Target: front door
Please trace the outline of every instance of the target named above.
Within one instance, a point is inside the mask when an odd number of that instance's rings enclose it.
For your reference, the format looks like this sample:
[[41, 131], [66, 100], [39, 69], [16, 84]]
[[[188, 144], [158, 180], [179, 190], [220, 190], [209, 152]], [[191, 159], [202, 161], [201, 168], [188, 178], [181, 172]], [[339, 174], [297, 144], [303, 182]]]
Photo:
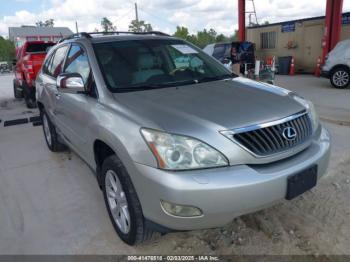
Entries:
[[314, 25], [310, 26], [305, 26], [304, 29], [304, 54], [302, 63], [302, 67], [305, 71], [306, 72], [314, 72], [315, 68], [316, 68], [317, 60], [322, 54], [322, 46], [323, 26], [321, 25]]
[[57, 117], [62, 126], [65, 139], [70, 145], [74, 149], [87, 161], [90, 161], [88, 152], [92, 149], [87, 147], [91, 132], [91, 127], [90, 125], [92, 117], [92, 111], [97, 105], [97, 101], [93, 79], [91, 70], [85, 50], [80, 45], [72, 44], [67, 56], [63, 73], [79, 73], [83, 79], [86, 89], [86, 93], [74, 93], [72, 94], [59, 92], [59, 98], [56, 103]]

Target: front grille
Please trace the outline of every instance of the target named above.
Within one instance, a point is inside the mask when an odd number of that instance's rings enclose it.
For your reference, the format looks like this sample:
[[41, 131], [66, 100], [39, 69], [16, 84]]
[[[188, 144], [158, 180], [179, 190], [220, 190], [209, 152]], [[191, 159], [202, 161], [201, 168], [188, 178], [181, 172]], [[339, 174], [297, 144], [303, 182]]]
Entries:
[[[249, 131], [245, 132], [241, 132], [233, 134], [233, 138], [237, 141], [244, 147], [255, 154], [261, 156], [266, 156], [275, 154], [284, 151], [288, 150], [307, 141], [310, 137], [312, 133], [312, 127], [311, 122], [307, 113], [297, 116], [295, 118], [285, 122]], [[296, 131], [296, 136], [292, 139], [287, 139], [283, 132], [289, 127]]]

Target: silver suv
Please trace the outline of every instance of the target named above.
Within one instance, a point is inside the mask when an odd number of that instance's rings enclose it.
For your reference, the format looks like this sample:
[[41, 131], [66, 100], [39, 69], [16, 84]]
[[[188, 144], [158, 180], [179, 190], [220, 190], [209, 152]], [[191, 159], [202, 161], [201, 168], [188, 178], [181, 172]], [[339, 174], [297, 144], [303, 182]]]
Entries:
[[263, 208], [283, 199], [292, 199], [315, 186], [317, 182], [325, 173], [329, 161], [330, 145], [330, 134], [320, 125], [312, 103], [282, 88], [253, 81], [234, 75], [216, 60], [188, 42], [156, 32], [131, 34], [115, 32], [104, 35], [82, 33], [65, 39], [51, 49], [36, 80], [37, 101], [41, 114], [45, 139], [50, 151], [61, 151], [67, 146], [76, 152], [96, 173], [97, 181], [103, 192], [107, 209], [115, 230], [123, 241], [131, 245], [142, 242], [155, 231], [163, 233], [176, 230], [188, 230], [219, 227], [229, 223], [235, 217]]

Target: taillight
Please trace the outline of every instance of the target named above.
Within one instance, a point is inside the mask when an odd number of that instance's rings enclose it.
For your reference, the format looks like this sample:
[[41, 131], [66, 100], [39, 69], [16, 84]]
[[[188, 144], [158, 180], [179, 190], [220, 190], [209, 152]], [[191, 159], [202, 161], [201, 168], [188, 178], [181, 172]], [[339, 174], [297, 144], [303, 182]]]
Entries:
[[32, 74], [34, 74], [33, 62], [31, 61], [27, 61], [25, 65], [27, 70], [27, 73]]

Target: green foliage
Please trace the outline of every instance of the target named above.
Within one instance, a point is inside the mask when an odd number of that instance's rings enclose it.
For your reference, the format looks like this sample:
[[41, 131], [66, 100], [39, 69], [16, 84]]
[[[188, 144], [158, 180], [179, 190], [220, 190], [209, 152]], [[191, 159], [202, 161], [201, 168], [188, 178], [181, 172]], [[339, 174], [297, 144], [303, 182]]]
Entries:
[[6, 61], [11, 62], [15, 57], [15, 47], [13, 42], [4, 38], [0, 36], [0, 61]]
[[208, 29], [210, 30], [205, 29], [202, 31], [198, 31], [197, 34], [190, 34], [187, 28], [182, 26], [177, 26], [177, 30], [174, 34], [175, 37], [178, 37], [188, 41], [200, 47], [200, 48], [204, 48], [207, 45], [212, 43], [225, 42], [229, 42], [236, 41], [237, 39], [237, 30], [233, 35], [229, 37], [222, 34], [217, 34], [217, 32], [213, 29]]
[[54, 19], [49, 19], [45, 21], [40, 21], [36, 22], [36, 26], [39, 27], [54, 27]]
[[149, 32], [153, 30], [151, 24], [144, 22], [146, 21], [141, 20], [137, 21], [138, 20], [132, 20], [129, 26], [129, 31], [132, 32]]
[[107, 32], [116, 31], [116, 26], [114, 26], [112, 22], [106, 17], [103, 17], [101, 21], [101, 25], [102, 29], [103, 32]]

